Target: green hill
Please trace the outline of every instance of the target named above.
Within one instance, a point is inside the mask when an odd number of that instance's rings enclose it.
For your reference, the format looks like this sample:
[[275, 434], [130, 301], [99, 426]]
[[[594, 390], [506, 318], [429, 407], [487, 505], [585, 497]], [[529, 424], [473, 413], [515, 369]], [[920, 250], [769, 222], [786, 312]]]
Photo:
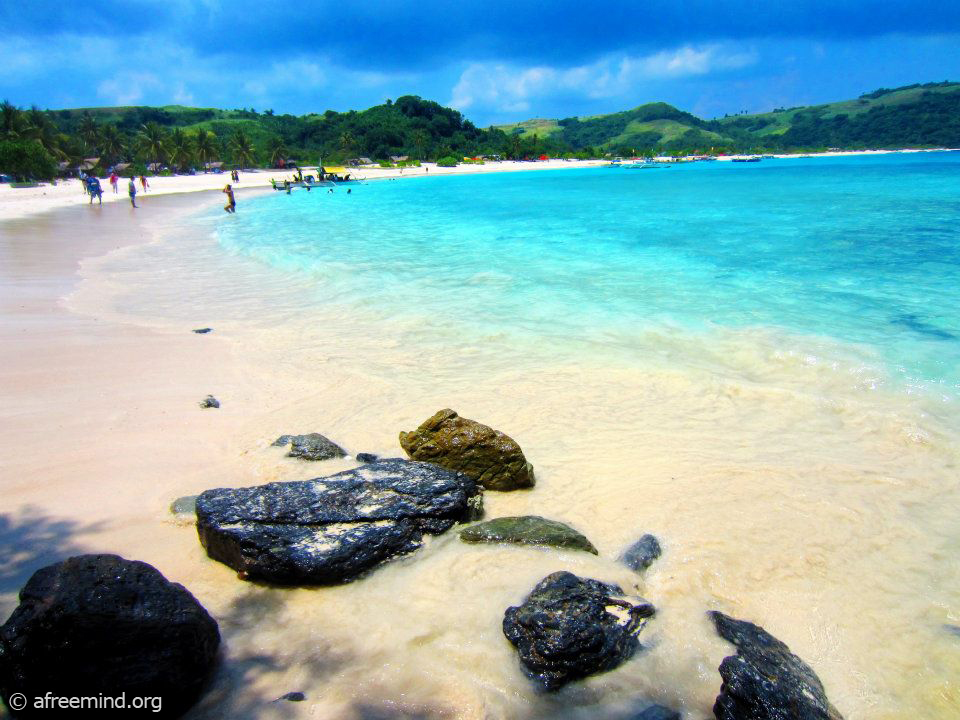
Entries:
[[913, 85], [895, 89], [881, 89], [855, 99], [822, 105], [781, 109], [766, 113], [734, 116], [706, 121], [664, 103], [651, 103], [626, 111], [584, 118], [540, 119], [497, 127], [506, 134], [529, 138], [536, 134], [539, 139], [562, 143], [574, 150], [590, 147], [629, 154], [645, 152], [670, 152], [810, 150], [839, 146], [848, 149], [939, 146], [960, 147], [960, 83], [943, 82]]

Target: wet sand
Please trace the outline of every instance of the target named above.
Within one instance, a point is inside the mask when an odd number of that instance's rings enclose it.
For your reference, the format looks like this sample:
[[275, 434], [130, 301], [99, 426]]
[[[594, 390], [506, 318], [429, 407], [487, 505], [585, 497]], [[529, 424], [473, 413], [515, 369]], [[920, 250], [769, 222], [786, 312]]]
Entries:
[[[24, 579], [41, 565], [78, 552], [112, 552], [151, 563], [172, 580], [184, 583], [221, 623], [225, 661], [194, 718], [621, 718], [650, 699], [684, 710], [685, 719], [707, 717], [721, 681], [715, 669], [731, 648], [714, 636], [704, 612], [714, 608], [762, 624], [814, 667], [845, 718], [952, 717], [959, 708], [956, 641], [940, 628], [956, 612], [955, 445], [910, 409], [855, 395], [825, 372], [796, 358], [764, 359], [767, 376], [717, 377], [709, 372], [652, 367], [647, 371], [591, 364], [500, 369], [477, 354], [440, 354], [403, 342], [400, 330], [296, 307], [307, 280], [271, 278], [252, 261], [223, 255], [190, 213], [221, 198], [194, 195], [151, 200], [155, 212], [133, 214], [124, 206], [66, 210], [0, 225], [0, 387], [0, 485], [4, 495], [0, 609], [7, 614]], [[538, 487], [530, 492], [486, 494], [487, 516], [534, 513], [568, 522], [591, 538], [601, 556], [538, 549], [464, 546], [453, 533], [349, 586], [317, 589], [276, 589], [239, 581], [231, 570], [206, 558], [192, 527], [168, 513], [171, 500], [209, 488], [313, 477], [353, 466], [349, 459], [313, 464], [288, 459], [269, 442], [284, 432], [322, 432], [351, 450], [398, 455], [397, 435], [446, 406], [512, 434], [538, 470]], [[519, 602], [542, 576], [561, 569], [617, 583], [654, 601], [660, 613], [640, 638], [647, 650], [620, 668], [544, 697], [526, 681], [499, 627], [505, 607]], [[659, 535], [666, 553], [642, 579], [616, 563], [616, 554], [645, 531]], [[223, 402], [220, 410], [201, 410], [196, 404], [210, 392]], [[291, 690], [307, 693], [304, 703], [271, 703]], [[750, 361], [741, 336], [730, 336], [728, 345]], [[195, 336], [190, 329], [210, 325], [214, 333]]]

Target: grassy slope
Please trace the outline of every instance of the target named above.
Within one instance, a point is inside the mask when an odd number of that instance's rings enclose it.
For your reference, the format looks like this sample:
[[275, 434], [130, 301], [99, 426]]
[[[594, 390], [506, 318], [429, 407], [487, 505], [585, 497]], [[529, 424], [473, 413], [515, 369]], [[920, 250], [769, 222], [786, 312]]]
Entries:
[[[926, 88], [920, 87], [894, 91], [876, 98], [859, 98], [816, 106], [805, 106], [784, 111], [733, 116], [719, 119], [720, 125], [735, 126], [770, 124], [752, 131], [759, 136], [767, 136], [785, 133], [791, 127], [794, 117], [801, 112], [815, 112], [824, 119], [840, 114], [855, 116], [867, 112], [876, 107], [903, 105], [918, 101], [923, 92], [960, 93], [960, 83], [955, 83], [947, 86]], [[602, 143], [606, 147], [629, 145], [632, 137], [640, 133], [653, 131], [661, 133], [661, 142], [666, 143], [678, 138], [694, 126], [678, 121], [662, 119], [643, 122], [631, 121], [624, 131]], [[509, 135], [516, 127], [524, 129], [520, 137], [529, 138], [535, 133], [541, 138], [563, 131], [556, 119], [537, 118], [521, 122], [495, 126]], [[717, 132], [701, 129], [705, 135], [716, 138], [719, 143], [725, 138]], [[609, 116], [604, 115], [579, 118], [582, 122]]]
[[791, 127], [794, 117], [801, 112], [815, 112], [823, 118], [830, 118], [840, 114], [854, 116], [867, 112], [873, 108], [908, 104], [917, 101], [923, 92], [950, 93], [960, 92], [960, 83], [955, 83], [949, 86], [928, 88], [912, 88], [883, 95], [878, 98], [860, 98], [821, 105], [795, 108], [782, 112], [761, 113], [720, 119], [721, 124], [730, 124], [743, 119], [774, 121], [769, 126], [757, 131], [758, 135], [784, 134]]

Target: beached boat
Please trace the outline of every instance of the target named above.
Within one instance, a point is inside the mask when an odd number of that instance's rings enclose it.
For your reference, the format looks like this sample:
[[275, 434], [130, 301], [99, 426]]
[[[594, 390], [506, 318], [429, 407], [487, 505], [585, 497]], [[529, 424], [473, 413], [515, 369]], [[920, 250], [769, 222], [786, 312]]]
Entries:
[[748, 162], [761, 162], [761, 156], [748, 156], [746, 157], [738, 157], [732, 158], [732, 162], [741, 162], [739, 163]]

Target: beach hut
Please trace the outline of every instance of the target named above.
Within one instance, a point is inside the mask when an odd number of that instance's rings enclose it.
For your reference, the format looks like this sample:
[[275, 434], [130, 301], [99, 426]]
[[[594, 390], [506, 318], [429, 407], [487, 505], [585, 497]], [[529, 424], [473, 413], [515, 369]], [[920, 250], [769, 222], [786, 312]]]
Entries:
[[113, 170], [119, 175], [122, 175], [131, 165], [131, 163], [119, 163], [114, 166]]
[[158, 173], [165, 168], [163, 164], [158, 162], [153, 162], [155, 163], [150, 163], [146, 166], [148, 171], [154, 173]]
[[88, 171], [94, 168], [99, 164], [100, 158], [98, 157], [91, 158], [86, 158], [80, 163], [79, 167], [81, 170]]
[[221, 161], [215, 161], [213, 162], [208, 162], [204, 163], [204, 171], [222, 172], [222, 167], [224, 163]]
[[409, 156], [405, 155], [400, 156], [396, 156], [390, 155], [390, 160], [395, 163], [404, 162], [408, 161]]

